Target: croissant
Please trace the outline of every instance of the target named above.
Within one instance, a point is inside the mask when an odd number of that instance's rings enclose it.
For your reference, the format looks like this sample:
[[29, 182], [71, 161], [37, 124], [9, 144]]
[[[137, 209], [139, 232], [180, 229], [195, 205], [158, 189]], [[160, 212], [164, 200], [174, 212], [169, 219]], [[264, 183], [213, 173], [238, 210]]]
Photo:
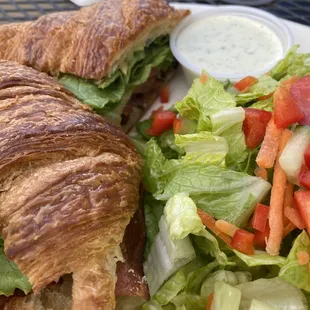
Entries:
[[[126, 227], [138, 206], [141, 168], [141, 160], [128, 138], [119, 127], [111, 124], [104, 118], [93, 113], [76, 99], [52, 78], [31, 68], [7, 61], [0, 61], [0, 225], [6, 256], [18, 265], [22, 273], [27, 276], [32, 285], [34, 294], [37, 294], [50, 283], [58, 281], [63, 275], [72, 274], [73, 281], [72, 292], [72, 309], [115, 309], [116, 264], [122, 257], [120, 247]], [[18, 307], [7, 305], [7, 309], [31, 309], [25, 300], [24, 306]]]
[[165, 0], [104, 0], [97, 4], [83, 8], [75, 12], [65, 12], [46, 15], [33, 22], [2, 25], [0, 29], [0, 59], [12, 60], [48, 73], [57, 77], [64, 86], [75, 94], [78, 99], [94, 108], [98, 113], [107, 115], [112, 119], [118, 122], [121, 114], [123, 127], [128, 130], [158, 96], [160, 90], [170, 76], [176, 64], [170, 50], [168, 36], [173, 29], [183, 18], [189, 14], [189, 10], [176, 10], [169, 6]]

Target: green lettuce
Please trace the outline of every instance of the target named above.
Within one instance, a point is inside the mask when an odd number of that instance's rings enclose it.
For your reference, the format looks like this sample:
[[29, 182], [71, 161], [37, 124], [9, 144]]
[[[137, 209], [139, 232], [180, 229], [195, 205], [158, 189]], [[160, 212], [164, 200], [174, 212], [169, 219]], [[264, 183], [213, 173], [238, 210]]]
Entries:
[[263, 110], [271, 112], [273, 112], [274, 109], [273, 98], [274, 97], [270, 97], [264, 100], [258, 101], [254, 103], [249, 107], [253, 108]]
[[210, 132], [200, 132], [192, 134], [182, 135], [175, 134], [175, 143], [180, 147], [185, 148], [186, 155], [182, 158], [185, 160], [195, 161], [199, 161], [204, 163], [208, 165], [216, 165], [225, 166], [225, 158], [228, 152], [228, 144], [226, 139], [224, 138], [212, 135]]
[[214, 113], [219, 111], [224, 108], [235, 107], [236, 103], [232, 95], [226, 92], [222, 84], [215, 79], [209, 75], [207, 83], [201, 83], [199, 79], [195, 79], [192, 86], [184, 99], [176, 104], [176, 108], [181, 116], [197, 121], [197, 131], [210, 131], [211, 127], [211, 122], [209, 116]]
[[260, 279], [235, 286], [241, 291], [242, 298], [241, 299], [240, 310], [247, 310], [250, 308], [253, 298], [277, 309], [284, 310], [307, 310], [308, 308], [307, 301], [301, 290], [294, 286], [289, 283], [283, 279], [279, 278], [274, 278], [270, 279]]
[[176, 309], [177, 310], [205, 310], [206, 308], [206, 304], [199, 295], [183, 293], [182, 293], [177, 296], [173, 298], [171, 302], [175, 305]]
[[249, 310], [275, 310], [278, 309], [267, 304], [262, 302], [255, 299], [253, 299], [251, 303], [250, 308]]
[[176, 144], [175, 137], [172, 130], [171, 130], [164, 132], [162, 135], [157, 138], [158, 145], [159, 145], [164, 155], [167, 159], [176, 159], [180, 157], [184, 154], [184, 150]]
[[142, 50], [135, 51], [127, 60], [120, 65], [120, 68], [115, 71], [108, 77], [101, 81], [88, 80], [69, 74], [61, 74], [58, 78], [59, 82], [67, 89], [73, 93], [76, 97], [84, 103], [92, 107], [97, 113], [106, 115], [119, 122], [121, 114], [127, 100], [135, 87], [145, 82], [148, 78], [151, 72], [152, 68], [156, 67], [165, 72], [174, 61], [173, 56], [169, 47], [169, 41], [167, 36], [156, 40]]
[[10, 296], [14, 294], [15, 289], [20, 289], [27, 295], [32, 289], [32, 287], [28, 280], [26, 276], [22, 274], [18, 267], [14, 262], [7, 259], [4, 252], [4, 243], [2, 239], [0, 239], [0, 295]]
[[279, 276], [283, 278], [290, 283], [310, 293], [310, 275], [309, 268], [308, 264], [302, 265], [301, 266], [298, 262], [297, 252], [304, 251], [310, 254], [310, 239], [306, 231], [302, 231], [295, 241], [291, 250], [284, 264], [280, 270]]
[[214, 298], [212, 304], [212, 309], [217, 310], [227, 309], [234, 310], [239, 310], [239, 307], [241, 298], [241, 294], [240, 290], [222, 281], [220, 282], [215, 282], [214, 294]]
[[191, 198], [185, 193], [178, 193], [169, 199], [164, 209], [166, 220], [168, 227], [170, 238], [174, 240], [177, 239], [183, 239], [191, 233], [195, 234], [200, 232], [204, 227], [200, 218], [197, 212], [197, 208], [195, 204]]
[[247, 103], [255, 100], [260, 97], [268, 95], [273, 92], [274, 92], [278, 85], [278, 81], [273, 78], [269, 75], [266, 74], [259, 78], [257, 82], [250, 87], [246, 92], [237, 94], [235, 97], [238, 104], [243, 105]]
[[250, 267], [259, 266], [276, 265], [282, 267], [285, 263], [285, 258], [280, 256], [272, 256], [267, 253], [268, 252], [262, 251], [255, 251], [254, 255], [248, 255], [240, 252], [236, 250], [232, 250], [237, 256], [239, 258], [244, 262]]

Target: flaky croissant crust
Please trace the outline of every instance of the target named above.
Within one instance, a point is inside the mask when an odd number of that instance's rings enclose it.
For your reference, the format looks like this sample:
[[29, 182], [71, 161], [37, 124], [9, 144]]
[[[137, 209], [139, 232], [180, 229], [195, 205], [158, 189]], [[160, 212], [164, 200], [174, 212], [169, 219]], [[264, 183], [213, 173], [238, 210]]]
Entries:
[[0, 212], [1, 234], [4, 239], [6, 255], [17, 264], [23, 273], [27, 275], [35, 293], [65, 274], [73, 273], [72, 309], [97, 309], [113, 309], [115, 302], [114, 290], [116, 262], [119, 256], [119, 245], [123, 238], [125, 229], [138, 205], [141, 161], [129, 139], [120, 129], [99, 116], [95, 115], [63, 89], [56, 81], [44, 74], [12, 62], [0, 61]]
[[165, 0], [104, 0], [97, 4], [87, 7], [75, 12], [65, 12], [46, 15], [33, 22], [3, 25], [0, 28], [0, 59], [12, 60], [51, 74], [68, 73], [87, 79], [100, 80], [111, 73], [123, 58], [136, 47], [143, 45], [160, 35], [168, 34], [178, 22], [190, 12], [183, 10], [176, 10], [169, 6]]

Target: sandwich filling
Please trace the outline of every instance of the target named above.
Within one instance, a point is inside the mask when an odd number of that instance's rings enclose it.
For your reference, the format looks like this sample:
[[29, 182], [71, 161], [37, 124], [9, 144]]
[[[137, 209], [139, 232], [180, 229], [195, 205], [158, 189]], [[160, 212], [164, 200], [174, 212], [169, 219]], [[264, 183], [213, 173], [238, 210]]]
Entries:
[[[144, 47], [142, 46], [131, 53], [126, 58], [113, 72], [110, 76], [99, 81], [84, 79], [71, 74], [60, 74], [58, 78], [60, 83], [67, 89], [71, 91], [80, 101], [90, 106], [99, 114], [104, 115], [113, 121], [124, 125], [129, 121], [128, 116], [123, 113], [125, 107], [130, 98], [140, 84], [144, 84], [155, 71], [156, 79], [165, 80], [170, 68], [176, 63], [169, 46], [169, 35], [159, 37]], [[155, 80], [150, 78], [150, 82]]]

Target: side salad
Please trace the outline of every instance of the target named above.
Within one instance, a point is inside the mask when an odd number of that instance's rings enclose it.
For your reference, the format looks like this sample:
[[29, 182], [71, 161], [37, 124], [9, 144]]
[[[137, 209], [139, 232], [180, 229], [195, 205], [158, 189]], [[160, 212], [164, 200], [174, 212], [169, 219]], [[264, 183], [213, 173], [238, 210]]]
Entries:
[[141, 307], [145, 310], [158, 309], [196, 310], [203, 309], [242, 309], [309, 309], [310, 301], [310, 74], [310, 54], [297, 54], [298, 46], [294, 46], [288, 53], [271, 71], [257, 79], [249, 76], [233, 85], [229, 82], [224, 85], [204, 72], [193, 84], [185, 98], [168, 109], [162, 107], [153, 113], [151, 119], [138, 123], [132, 138], [144, 160], [144, 183], [145, 187], [144, 204], [147, 236], [144, 269], [152, 298]]

